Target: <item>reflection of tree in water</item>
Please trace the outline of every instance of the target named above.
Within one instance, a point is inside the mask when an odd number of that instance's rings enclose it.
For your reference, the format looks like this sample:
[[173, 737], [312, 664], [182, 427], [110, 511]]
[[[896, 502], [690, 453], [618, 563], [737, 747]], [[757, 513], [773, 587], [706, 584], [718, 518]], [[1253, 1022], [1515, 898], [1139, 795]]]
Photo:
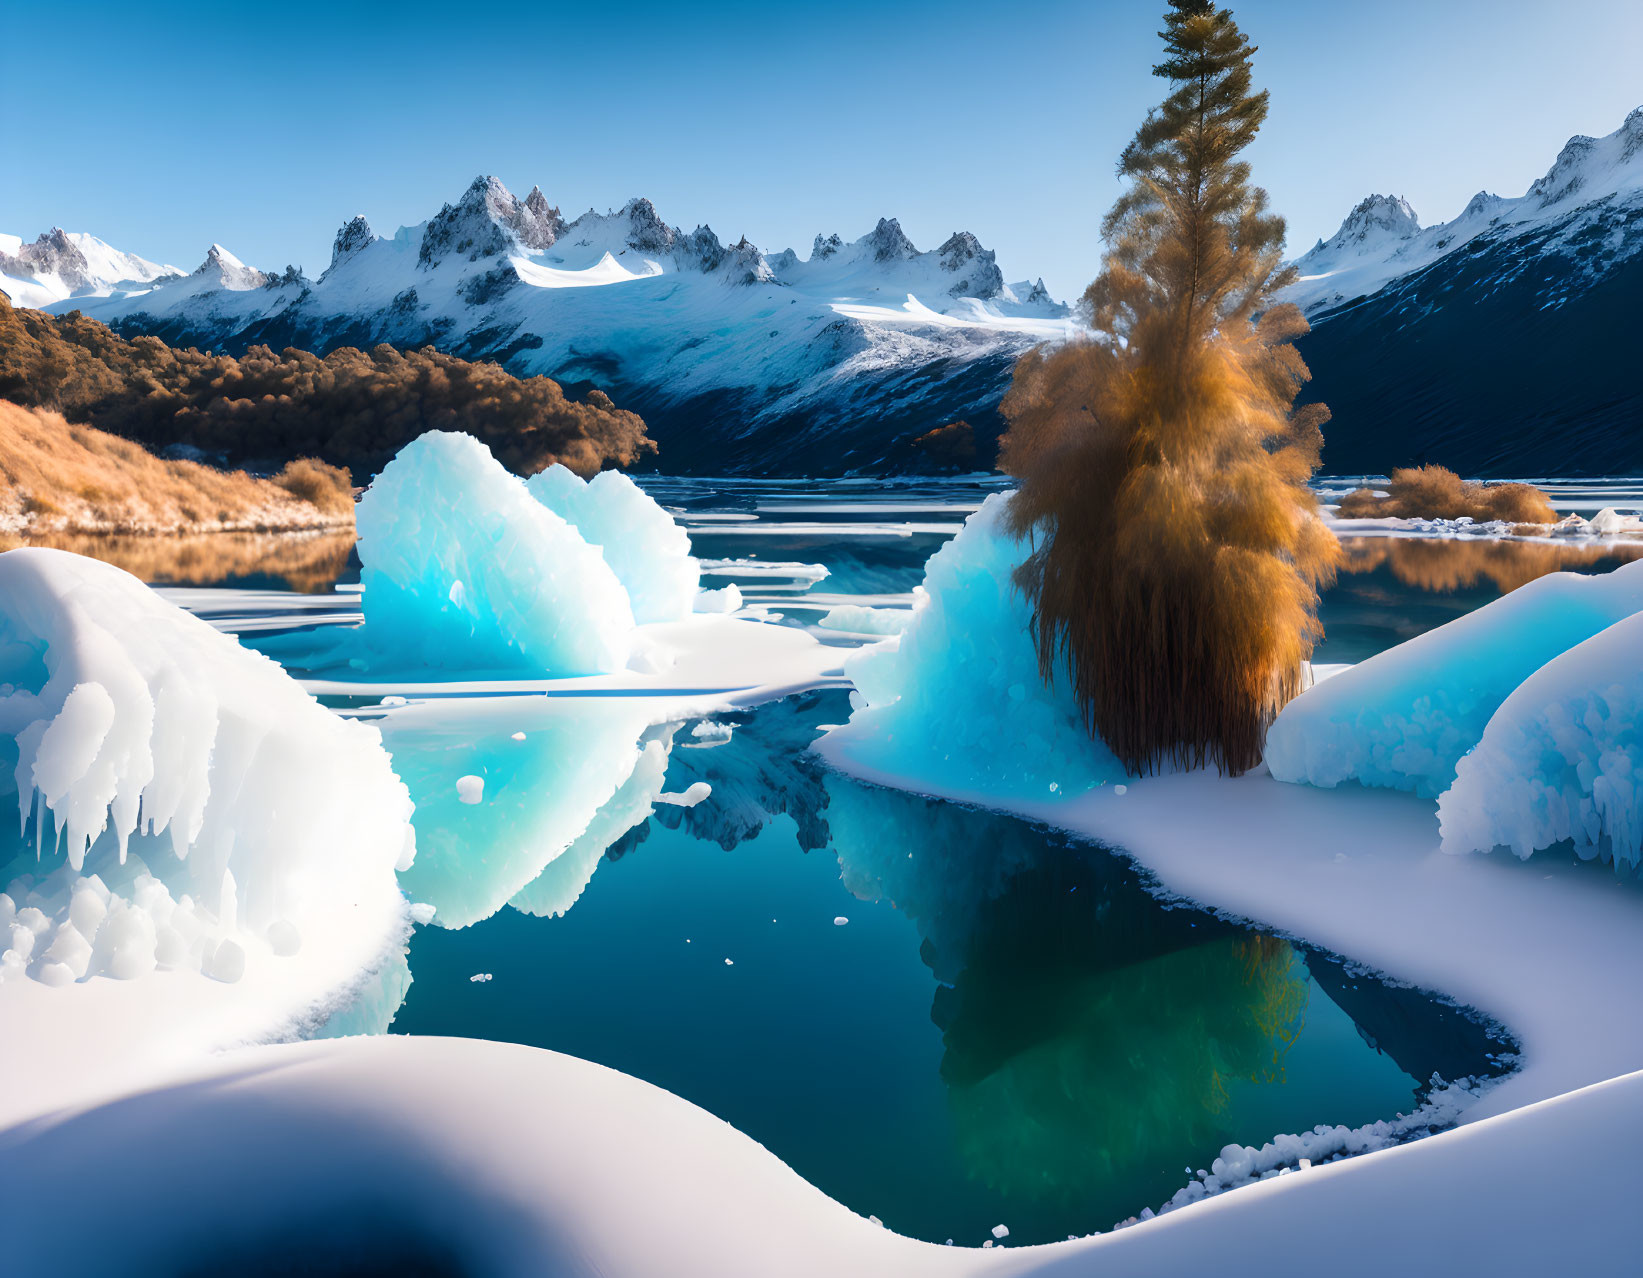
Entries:
[[[944, 1033], [943, 1070], [963, 1160], [971, 1173], [1001, 1192], [1068, 1200], [1124, 1190], [1144, 1202], [1181, 1182], [1181, 1163], [1214, 1150], [1236, 1135], [1226, 1121], [1232, 1083], [1282, 1081], [1284, 1055], [1302, 1027], [1309, 987], [1286, 942], [1227, 933], [1130, 963], [1115, 963], [1095, 945], [1073, 954], [1024, 932], [1007, 939], [991, 933], [980, 934], [956, 985], [940, 989], [933, 1014]], [[1163, 1150], [1180, 1152], [1159, 1169]], [[1148, 1184], [1148, 1173], [1162, 1173], [1156, 1186]]]
[[1600, 545], [1491, 540], [1389, 537], [1347, 537], [1340, 541], [1345, 555], [1339, 571], [1343, 574], [1369, 574], [1385, 566], [1399, 583], [1429, 592], [1448, 593], [1489, 583], [1503, 595], [1541, 577], [1557, 571], [1605, 571], [1643, 556], [1643, 542], [1618, 542]]
[[1180, 1185], [1183, 1164], [1233, 1139], [1227, 1112], [1236, 1083], [1281, 1081], [1285, 1055], [1302, 1027], [1310, 989], [1305, 968], [1283, 940], [1254, 935], [1195, 910], [1163, 908], [1122, 859], [1012, 820], [871, 788], [828, 776], [829, 819], [846, 884], [861, 898], [891, 900], [920, 928], [923, 958], [940, 980], [931, 1015], [944, 1034], [942, 1065], [959, 1146], [971, 1173], [1001, 1192], [1033, 1199], [1149, 1201]]
[[305, 533], [214, 533], [194, 535], [114, 535], [50, 534], [26, 538], [0, 537], [0, 552], [21, 545], [38, 545], [67, 550], [114, 564], [146, 582], [171, 585], [213, 585], [230, 581], [245, 585], [265, 584], [304, 593], [329, 592], [347, 567], [356, 536], [351, 530], [343, 532]]

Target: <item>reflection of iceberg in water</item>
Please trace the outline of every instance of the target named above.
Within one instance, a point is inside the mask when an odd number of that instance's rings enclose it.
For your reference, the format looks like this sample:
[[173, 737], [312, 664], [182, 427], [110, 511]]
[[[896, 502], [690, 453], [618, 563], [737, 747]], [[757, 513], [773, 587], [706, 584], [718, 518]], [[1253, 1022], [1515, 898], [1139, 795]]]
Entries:
[[[635, 772], [648, 719], [646, 710], [618, 699], [531, 697], [426, 702], [392, 710], [378, 722], [385, 743], [414, 800], [419, 857], [400, 879], [410, 898], [435, 906], [437, 924], [460, 928], [488, 917], [568, 851]], [[468, 774], [484, 779], [483, 799], [473, 804], [462, 802], [455, 782]]]
[[671, 743], [677, 724], [650, 729], [629, 774], [570, 847], [547, 864], [540, 874], [511, 898], [510, 904], [525, 913], [546, 917], [563, 916], [580, 897], [608, 849], [652, 814], [657, 796], [662, 793]]

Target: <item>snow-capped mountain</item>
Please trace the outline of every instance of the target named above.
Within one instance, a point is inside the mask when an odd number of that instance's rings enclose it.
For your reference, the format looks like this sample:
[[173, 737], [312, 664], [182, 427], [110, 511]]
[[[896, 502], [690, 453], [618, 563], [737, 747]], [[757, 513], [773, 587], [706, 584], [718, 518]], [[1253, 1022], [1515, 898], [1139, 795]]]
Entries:
[[744, 237], [726, 244], [706, 225], [687, 232], [664, 221], [648, 199], [567, 220], [537, 188], [521, 201], [496, 179], [481, 177], [429, 221], [381, 238], [358, 216], [339, 229], [328, 268], [315, 280], [292, 268], [274, 275], [248, 268], [217, 245], [193, 274], [156, 279], [147, 289], [51, 301], [51, 311], [78, 309], [129, 336], [142, 333], [237, 354], [256, 342], [326, 351], [342, 345], [433, 346], [469, 358], [494, 359], [518, 375], [549, 374], [575, 390], [595, 385], [645, 417], [670, 469], [844, 470], [894, 464], [914, 436], [959, 417], [996, 429], [996, 409], [1017, 355], [1035, 343], [1067, 336], [1071, 314], [1038, 284], [1007, 285], [994, 256], [969, 233], [958, 232], [934, 250], [920, 252], [891, 218], [855, 241], [818, 235], [806, 258], [791, 249], [768, 256]]
[[146, 290], [165, 277], [182, 275], [175, 267], [159, 265], [132, 254], [120, 252], [94, 236], [54, 228], [28, 244], [17, 236], [0, 234], [0, 288], [16, 305], [39, 308], [64, 299], [103, 296], [125, 291]]
[[1643, 107], [1610, 136], [1571, 138], [1547, 173], [1516, 199], [1479, 192], [1453, 220], [1423, 228], [1407, 201], [1372, 195], [1350, 213], [1338, 232], [1296, 261], [1301, 277], [1285, 294], [1305, 310], [1315, 327], [1300, 345], [1314, 375], [1312, 389], [1335, 413], [1326, 435], [1325, 466], [1336, 473], [1382, 472], [1395, 465], [1431, 460], [1471, 474], [1636, 473], [1643, 468], [1643, 393], [1637, 371], [1643, 346]]

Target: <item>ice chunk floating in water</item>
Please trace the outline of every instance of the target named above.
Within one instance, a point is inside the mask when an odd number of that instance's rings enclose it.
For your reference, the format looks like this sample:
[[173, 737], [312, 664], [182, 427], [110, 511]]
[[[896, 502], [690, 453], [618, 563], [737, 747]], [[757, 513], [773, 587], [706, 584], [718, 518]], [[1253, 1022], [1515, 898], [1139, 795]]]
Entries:
[[1643, 560], [1601, 576], [1558, 573], [1543, 577], [1476, 611], [1383, 652], [1309, 689], [1286, 707], [1269, 730], [1265, 758], [1272, 775], [1280, 780], [1331, 787], [1349, 780], [1437, 797], [1455, 778], [1457, 761], [1480, 740], [1493, 713], [1528, 677], [1547, 662], [1643, 607]]
[[1568, 840], [1581, 858], [1603, 857], [1619, 869], [1636, 870], [1643, 858], [1643, 616], [1642, 612], [1613, 625], [1547, 663], [1511, 693], [1489, 721], [1478, 747], [1459, 761], [1455, 784], [1440, 798], [1438, 810], [1444, 850], [1455, 852], [1508, 847], [1522, 858]]
[[[173, 605], [116, 567], [64, 552], [33, 547], [0, 554], [0, 756], [0, 795], [14, 785], [23, 838], [0, 835], [0, 917], [0, 980], [31, 977], [56, 985], [96, 975], [133, 979], [159, 967], [196, 969], [219, 981], [239, 981], [250, 957], [288, 959], [321, 935], [344, 980], [375, 957], [403, 927], [404, 909], [394, 874], [414, 857], [410, 801], [372, 727], [339, 719], [318, 704], [272, 662]], [[349, 925], [338, 929], [338, 902]]]
[[626, 589], [599, 549], [589, 544], [573, 525], [533, 497], [522, 480], [505, 469], [480, 442], [467, 435], [435, 431], [411, 441], [377, 477], [357, 507], [366, 642], [372, 652], [391, 662], [567, 675], [616, 671], [629, 659], [634, 618]]
[[576, 528], [586, 542], [598, 548], [628, 594], [633, 616], [639, 624], [681, 620], [691, 613], [700, 583], [700, 567], [691, 552], [690, 538], [665, 510], [623, 473], [605, 470], [586, 482], [558, 463], [527, 480], [528, 491], [540, 502]]
[[928, 560], [923, 590], [901, 635], [854, 653], [845, 668], [865, 702], [835, 738], [859, 764], [890, 774], [927, 775], [934, 766], [951, 786], [1012, 798], [1075, 794], [1125, 775], [1122, 766], [1086, 731], [1066, 680], [1047, 686], [1040, 676], [1028, 605], [1011, 578], [1027, 551], [1004, 527], [1008, 496], [994, 494], [966, 522], [961, 532]]

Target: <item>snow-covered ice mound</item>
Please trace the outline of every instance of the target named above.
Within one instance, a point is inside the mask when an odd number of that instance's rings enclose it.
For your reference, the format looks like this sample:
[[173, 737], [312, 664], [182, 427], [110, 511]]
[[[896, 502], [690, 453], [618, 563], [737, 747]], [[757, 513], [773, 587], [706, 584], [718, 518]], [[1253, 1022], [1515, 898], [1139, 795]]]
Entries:
[[[343, 983], [398, 936], [405, 915], [394, 872], [414, 858], [410, 800], [371, 727], [343, 721], [324, 709], [272, 662], [157, 596], [135, 578], [110, 565], [57, 550], [30, 548], [0, 554], [0, 796], [10, 791], [22, 819], [20, 837], [0, 836], [0, 980], [63, 985], [99, 976], [130, 979], [161, 969], [193, 969], [224, 982], [239, 981], [250, 963], [290, 959], [320, 932], [341, 963], [334, 979]], [[350, 933], [340, 936], [335, 911], [344, 902]]]
[[527, 489], [539, 501], [576, 528], [586, 542], [598, 548], [626, 590], [635, 620], [641, 624], [680, 620], [691, 613], [700, 582], [700, 565], [691, 555], [690, 537], [655, 500], [623, 473], [605, 470], [586, 482], [564, 466], [557, 463], [527, 480]]
[[634, 618], [627, 591], [598, 548], [587, 543], [574, 526], [532, 496], [523, 481], [505, 469], [482, 443], [464, 434], [435, 431], [408, 443], [376, 478], [356, 509], [366, 641], [372, 653], [393, 662], [562, 675], [602, 673], [621, 669], [629, 657]]
[[1615, 624], [1545, 664], [1511, 693], [1489, 721], [1478, 747], [1459, 761], [1455, 783], [1440, 799], [1438, 811], [1444, 849], [1452, 853], [1508, 847], [1522, 858], [1567, 840], [1582, 858], [1600, 857], [1633, 871], [1643, 862], [1643, 613]]
[[844, 667], [864, 702], [840, 734], [857, 763], [888, 774], [921, 775], [934, 766], [953, 787], [1012, 797], [1050, 797], [1074, 793], [1125, 776], [1121, 765], [1087, 732], [1065, 680], [1047, 686], [1040, 676], [1027, 601], [1013, 584], [1012, 573], [1025, 557], [1025, 544], [1011, 537], [1004, 525], [1008, 495], [994, 494], [968, 519], [959, 534], [932, 556], [910, 621], [900, 635], [854, 653]]
[[1559, 573], [1545, 576], [1474, 612], [1385, 651], [1310, 688], [1282, 711], [1268, 733], [1265, 758], [1273, 777], [1330, 788], [1348, 780], [1438, 797], [1455, 778], [1457, 763], [1482, 737], [1491, 717], [1513, 691], [1541, 666], [1620, 620], [1643, 609], [1643, 564], [1641, 560], [1600, 576]]

